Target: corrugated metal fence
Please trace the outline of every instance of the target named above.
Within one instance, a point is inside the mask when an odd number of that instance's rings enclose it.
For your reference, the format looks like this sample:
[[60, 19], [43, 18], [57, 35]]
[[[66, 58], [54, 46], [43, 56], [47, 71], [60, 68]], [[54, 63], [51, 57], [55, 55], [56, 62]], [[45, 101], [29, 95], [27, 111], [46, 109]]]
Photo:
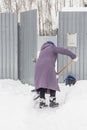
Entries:
[[13, 79], [18, 79], [18, 42], [17, 38], [18, 40], [17, 29], [17, 15], [13, 13], [0, 13], [0, 79], [10, 78]]
[[[59, 24], [58, 41], [58, 46], [62, 46], [69, 49], [70, 50], [75, 53], [76, 53], [76, 54], [79, 58], [78, 62], [69, 67], [65, 72], [64, 70], [64, 74], [60, 77], [59, 81], [63, 81], [65, 77], [69, 74], [73, 74], [76, 78], [80, 80], [83, 79], [87, 79], [87, 59], [86, 61], [87, 55], [87, 24], [86, 26], [87, 22], [87, 12], [83, 12], [79, 11], [67, 12], [68, 11], [64, 12], [60, 12], [59, 15]], [[76, 45], [77, 43], [76, 47], [69, 47], [67, 44], [68, 40], [67, 42], [67, 35], [68, 33], [73, 34], [77, 34], [76, 41]], [[66, 63], [70, 61], [70, 58], [69, 58], [65, 56], [59, 56], [58, 63], [58, 69], [60, 70]]]
[[19, 32], [20, 30], [19, 35], [20, 36], [19, 39], [20, 42], [19, 47], [19, 78], [22, 82], [32, 84], [34, 84], [34, 63], [32, 62], [33, 58], [35, 58], [37, 54], [37, 11], [35, 10], [30, 10], [32, 11], [22, 12], [21, 15], [20, 29]]
[[[33, 11], [22, 12], [21, 14], [20, 21], [20, 25], [18, 30], [17, 15], [14, 13], [0, 13], [0, 79], [10, 78], [11, 79], [18, 79], [18, 78], [25, 83], [34, 84], [34, 64], [32, 61], [33, 58], [36, 57], [37, 53], [37, 11], [35, 10], [31, 10]], [[59, 81], [63, 81], [66, 77], [68, 74], [72, 74], [78, 79], [87, 79], [87, 59], [86, 61], [87, 53], [87, 24], [87, 12], [60, 12], [59, 17], [59, 23], [58, 42], [58, 46], [62, 46], [67, 48], [76, 53], [79, 58], [78, 62], [69, 67], [63, 74], [59, 79]], [[67, 39], [67, 34], [76, 34], [76, 44], [78, 44], [74, 47], [72, 47], [68, 46]], [[59, 70], [71, 59], [68, 57], [59, 55], [58, 62], [58, 70]]]
[[37, 53], [37, 10], [33, 10], [29, 11], [23, 12], [20, 14], [20, 22], [18, 27], [17, 15], [14, 13], [0, 13], [0, 79], [19, 79], [23, 82], [25, 83], [34, 84], [34, 64], [32, 61], [32, 59], [36, 57]]

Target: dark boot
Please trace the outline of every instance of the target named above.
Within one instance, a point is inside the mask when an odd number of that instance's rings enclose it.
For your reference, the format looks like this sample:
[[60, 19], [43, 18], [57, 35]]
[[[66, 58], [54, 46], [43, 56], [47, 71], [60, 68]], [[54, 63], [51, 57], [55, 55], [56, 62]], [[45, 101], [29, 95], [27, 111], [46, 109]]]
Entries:
[[60, 106], [58, 105], [60, 104], [56, 102], [56, 98], [54, 97], [50, 97], [50, 105], [49, 106], [53, 108]]
[[40, 98], [39, 108], [49, 107], [48, 106], [46, 103], [46, 102], [44, 98]]

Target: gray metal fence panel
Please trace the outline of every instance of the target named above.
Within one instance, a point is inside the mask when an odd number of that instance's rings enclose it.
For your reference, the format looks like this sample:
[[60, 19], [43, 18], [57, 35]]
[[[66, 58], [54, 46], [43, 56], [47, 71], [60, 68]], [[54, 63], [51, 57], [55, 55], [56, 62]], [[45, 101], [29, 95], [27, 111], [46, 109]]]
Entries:
[[87, 12], [85, 12], [84, 15], [85, 19], [84, 20], [84, 28], [85, 26], [84, 31], [84, 37], [85, 35], [84, 40], [84, 46], [83, 51], [84, 49], [83, 53], [83, 57], [84, 61], [83, 66], [84, 64], [83, 68], [84, 70], [83, 74], [84, 72], [84, 79], [87, 79]]
[[2, 76], [2, 63], [1, 65], [2, 61], [2, 51], [1, 40], [2, 42], [1, 37], [2, 39], [1, 35], [2, 31], [1, 33], [1, 14], [0, 17], [0, 79]]
[[33, 58], [36, 57], [37, 53], [37, 10], [32, 10], [30, 11], [22, 12], [20, 18], [20, 25], [19, 36], [20, 34], [19, 42], [20, 40], [19, 45], [19, 78], [22, 82], [30, 84], [32, 84], [33, 86], [34, 82], [34, 63], [32, 61]]
[[[78, 12], [80, 11], [74, 12], [76, 11], [70, 12], [62, 12], [62, 10], [59, 14], [59, 23], [58, 40], [58, 46], [61, 46], [67, 48], [73, 52], [76, 53], [79, 58], [78, 62], [69, 67], [63, 74], [59, 79], [59, 80], [61, 83], [68, 74], [73, 74], [76, 78], [81, 80], [82, 79], [87, 79], [87, 65], [86, 67], [87, 61], [86, 59], [87, 55], [87, 49], [86, 51], [87, 45], [87, 25], [86, 27], [87, 19], [87, 12]], [[67, 33], [77, 33], [77, 47], [68, 47], [67, 44]], [[70, 58], [68, 58], [65, 56], [59, 56], [58, 61], [58, 69], [62, 68], [62, 66], [64, 66], [69, 60], [70, 62]]]
[[9, 79], [7, 78], [14, 79], [18, 79], [18, 51], [17, 53], [18, 49], [18, 44], [17, 29], [17, 15], [14, 13], [0, 13], [0, 79], [6, 79], [4, 78]]

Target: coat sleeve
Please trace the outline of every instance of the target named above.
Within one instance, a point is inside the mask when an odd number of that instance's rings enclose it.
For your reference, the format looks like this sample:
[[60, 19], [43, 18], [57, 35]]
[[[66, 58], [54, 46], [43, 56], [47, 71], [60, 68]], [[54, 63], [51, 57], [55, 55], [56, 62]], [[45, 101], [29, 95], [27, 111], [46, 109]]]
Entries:
[[72, 58], [72, 59], [76, 58], [76, 55], [69, 50], [62, 47], [58, 47], [54, 46], [54, 50], [53, 48], [54, 53], [59, 54], [66, 55]]

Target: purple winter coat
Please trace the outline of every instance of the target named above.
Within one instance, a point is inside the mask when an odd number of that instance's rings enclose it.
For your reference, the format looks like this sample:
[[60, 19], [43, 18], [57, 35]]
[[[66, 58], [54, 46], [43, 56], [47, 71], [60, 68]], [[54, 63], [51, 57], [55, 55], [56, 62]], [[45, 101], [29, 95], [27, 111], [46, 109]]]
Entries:
[[49, 89], [56, 90], [60, 91], [56, 77], [55, 67], [55, 63], [57, 58], [57, 54], [61, 54], [69, 56], [73, 59], [76, 58], [76, 55], [74, 54], [70, 51], [61, 47], [57, 47], [54, 45], [47, 43], [46, 43], [42, 45], [39, 57], [37, 60], [36, 64], [35, 65], [35, 76], [34, 74], [35, 88], [37, 89], [41, 88], [45, 88]]

